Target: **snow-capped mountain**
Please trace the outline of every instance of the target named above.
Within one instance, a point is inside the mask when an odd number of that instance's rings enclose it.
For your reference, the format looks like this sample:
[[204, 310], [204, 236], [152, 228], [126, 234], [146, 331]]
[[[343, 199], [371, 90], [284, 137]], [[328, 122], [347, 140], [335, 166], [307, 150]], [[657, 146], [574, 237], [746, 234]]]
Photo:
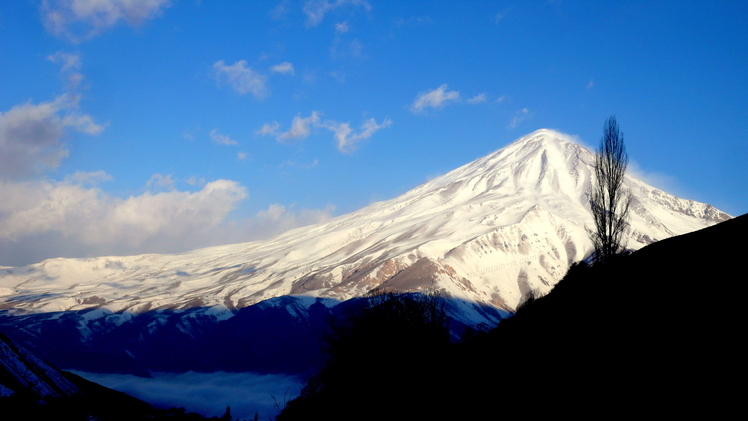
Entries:
[[[50, 259], [30, 266], [0, 269], [0, 308], [19, 314], [100, 309], [86, 313], [89, 319], [116, 314], [120, 323], [146, 311], [161, 309], [183, 310], [198, 307], [218, 319], [230, 318], [235, 311], [274, 297], [298, 295], [346, 300], [376, 288], [406, 291], [437, 289], [455, 298], [512, 311], [529, 291], [545, 293], [563, 276], [570, 264], [587, 256], [592, 248], [587, 231], [594, 226], [588, 204], [594, 154], [565, 135], [551, 130], [538, 130], [491, 154], [434, 179], [394, 199], [373, 204], [324, 224], [292, 230], [271, 240], [207, 248], [179, 254], [73, 259]], [[634, 250], [661, 239], [693, 231], [731, 218], [710, 205], [674, 197], [627, 174], [625, 184], [633, 196], [627, 247]]]

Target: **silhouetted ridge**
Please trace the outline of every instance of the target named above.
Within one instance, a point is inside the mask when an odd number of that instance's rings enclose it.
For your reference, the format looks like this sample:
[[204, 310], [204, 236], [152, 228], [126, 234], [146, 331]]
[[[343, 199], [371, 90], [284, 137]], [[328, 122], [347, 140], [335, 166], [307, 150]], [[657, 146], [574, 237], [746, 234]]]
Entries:
[[[283, 420], [303, 419], [310, 414], [329, 414], [328, 419], [487, 419], [520, 416], [540, 417], [569, 415], [584, 418], [705, 416], [721, 418], [740, 412], [742, 405], [741, 382], [746, 348], [742, 340], [746, 319], [742, 310], [743, 288], [736, 274], [744, 250], [734, 242], [748, 235], [748, 216], [744, 215], [703, 230], [666, 240], [592, 267], [582, 263], [574, 265], [549, 295], [525, 303], [515, 315], [487, 334], [479, 334], [464, 343], [433, 351], [440, 354], [424, 374], [419, 358], [403, 359], [403, 363], [373, 373], [367, 372], [368, 359], [348, 364], [345, 393], [323, 398], [312, 395], [293, 402]], [[391, 401], [408, 401], [407, 411], [391, 407]], [[397, 342], [389, 343], [382, 353], [397, 352]], [[317, 385], [316, 390], [325, 390], [326, 384]], [[410, 376], [411, 366], [420, 368]], [[389, 380], [371, 383], [372, 378]], [[704, 247], [711, 247], [710, 253], [704, 254]], [[694, 257], [707, 255], [709, 260]]]

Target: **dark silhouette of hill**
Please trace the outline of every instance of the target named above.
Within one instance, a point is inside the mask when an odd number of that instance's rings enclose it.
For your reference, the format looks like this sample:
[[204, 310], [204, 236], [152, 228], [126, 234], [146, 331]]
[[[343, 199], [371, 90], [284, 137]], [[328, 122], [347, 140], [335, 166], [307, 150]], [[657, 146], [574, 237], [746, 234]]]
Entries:
[[301, 419], [388, 419], [400, 417], [407, 419], [420, 419], [422, 408], [407, 405], [408, 400], [419, 402], [430, 399], [439, 390], [429, 387], [439, 385], [441, 373], [437, 368], [450, 343], [449, 323], [441, 300], [433, 295], [382, 293], [341, 303], [340, 314], [330, 319], [330, 328], [325, 337], [326, 364], [318, 374], [309, 379], [300, 397], [290, 402], [276, 420]]
[[[291, 402], [278, 420], [323, 419], [495, 419], [510, 416], [569, 416], [589, 418], [706, 416], [721, 418], [741, 411], [745, 348], [743, 340], [745, 324], [742, 264], [747, 247], [742, 243], [748, 233], [748, 214], [699, 231], [665, 240], [591, 268], [583, 263], [574, 265], [548, 296], [528, 301], [515, 315], [490, 332], [450, 346], [432, 344], [418, 348], [399, 336], [379, 335], [373, 353], [361, 347], [355, 355], [332, 356], [327, 374], [313, 378], [299, 399]], [[349, 329], [349, 335], [369, 334], [370, 330]], [[360, 338], [352, 341], [364, 343], [372, 339]]]

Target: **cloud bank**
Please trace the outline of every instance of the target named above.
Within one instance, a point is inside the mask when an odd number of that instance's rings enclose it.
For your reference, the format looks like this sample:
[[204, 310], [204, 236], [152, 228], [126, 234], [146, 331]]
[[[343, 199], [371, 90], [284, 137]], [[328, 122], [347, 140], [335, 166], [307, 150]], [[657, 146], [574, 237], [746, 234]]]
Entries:
[[87, 379], [146, 401], [162, 408], [183, 407], [189, 412], [196, 412], [207, 417], [218, 417], [223, 415], [227, 406], [231, 406], [231, 413], [234, 418], [252, 420], [256, 411], [262, 420], [269, 419], [277, 414], [274, 405], [273, 396], [281, 403], [284, 399], [289, 400], [299, 394], [302, 386], [302, 380], [293, 376], [278, 374], [234, 373], [221, 372], [209, 373], [188, 372], [184, 373], [151, 373], [151, 378], [143, 378], [132, 375], [91, 373], [75, 371], [73, 372]]

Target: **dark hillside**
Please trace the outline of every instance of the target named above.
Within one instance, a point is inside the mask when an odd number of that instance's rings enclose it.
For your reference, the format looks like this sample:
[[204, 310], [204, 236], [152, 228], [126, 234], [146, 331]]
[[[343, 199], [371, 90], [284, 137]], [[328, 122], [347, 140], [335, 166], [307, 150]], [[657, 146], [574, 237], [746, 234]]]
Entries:
[[[525, 304], [512, 319], [503, 321], [497, 329], [455, 346], [433, 349], [439, 356], [429, 355], [429, 376], [422, 373], [422, 355], [400, 355], [400, 363], [385, 371], [367, 372], [365, 359], [346, 367], [357, 376], [347, 376], [348, 395], [361, 396], [355, 403], [346, 399], [328, 399], [328, 407], [314, 406], [317, 413], [342, 414], [349, 419], [496, 419], [508, 416], [570, 415], [588, 417], [633, 416], [726, 415], [740, 409], [745, 347], [741, 339], [745, 331], [742, 286], [745, 275], [740, 271], [747, 247], [742, 242], [748, 234], [748, 216], [744, 215], [698, 232], [668, 239], [594, 267], [576, 264], [549, 295]], [[377, 347], [382, 355], [403, 351], [396, 341]], [[296, 405], [293, 414], [304, 414], [303, 402]], [[420, 379], [406, 375], [412, 370]]]
[[502, 380], [511, 390], [507, 393], [513, 401], [542, 412], [566, 411], [581, 414], [621, 413], [663, 415], [705, 413], [713, 415], [735, 409], [739, 401], [736, 385], [743, 374], [745, 347], [741, 338], [744, 334], [746, 317], [742, 308], [744, 275], [740, 271], [747, 247], [741, 243], [748, 233], [748, 216], [744, 215], [703, 230], [661, 241], [599, 267], [575, 266], [550, 294], [528, 305], [485, 337], [464, 346], [461, 352], [484, 359], [501, 352], [511, 355], [510, 367], [493, 366], [486, 374]]

